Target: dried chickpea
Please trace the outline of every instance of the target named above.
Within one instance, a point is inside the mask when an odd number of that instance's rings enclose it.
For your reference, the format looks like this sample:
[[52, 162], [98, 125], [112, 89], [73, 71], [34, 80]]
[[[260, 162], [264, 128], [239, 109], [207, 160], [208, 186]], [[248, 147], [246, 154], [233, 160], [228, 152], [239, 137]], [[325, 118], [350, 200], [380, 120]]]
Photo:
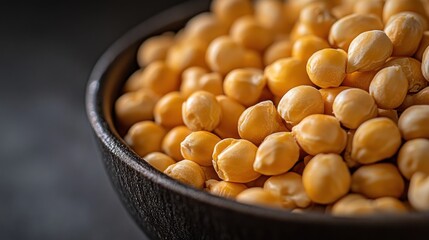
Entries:
[[192, 161], [186, 159], [169, 166], [164, 172], [164, 173], [172, 178], [177, 180], [183, 183], [191, 186], [197, 188], [202, 189], [204, 185], [205, 181], [205, 178], [204, 173], [200, 166], [196, 163]]
[[186, 37], [181, 41], [193, 41], [195, 40], [200, 41], [207, 45], [214, 39], [220, 36], [228, 34], [228, 27], [222, 22], [212, 13], [205, 12], [195, 16], [190, 20], [189, 20], [184, 29]]
[[372, 14], [378, 17], [378, 18], [382, 19], [383, 9], [384, 4], [384, 0], [361, 0], [356, 2], [354, 6], [354, 11], [355, 13], [364, 14]]
[[399, 111], [403, 111], [407, 108], [414, 105], [429, 105], [429, 86], [421, 90], [417, 93], [412, 95], [407, 95], [404, 101], [400, 107], [398, 109]]
[[388, 109], [390, 110], [382, 109], [378, 108], [378, 117], [385, 117], [390, 119], [396, 123], [397, 125], [399, 117], [398, 116], [397, 110]]
[[322, 88], [335, 87], [340, 86], [344, 79], [346, 74], [347, 57], [347, 53], [341, 49], [337, 49], [327, 48], [318, 51], [311, 56], [307, 63], [307, 72], [310, 79], [314, 84]]
[[294, 25], [290, 34], [290, 39], [293, 41], [295, 41], [300, 38], [309, 35], [316, 35], [309, 26], [304, 23], [300, 22], [296, 22]]
[[364, 72], [355, 72], [347, 74], [343, 82], [342, 81], [342, 86], [347, 86], [349, 87], [358, 88], [366, 91], [369, 92], [369, 87], [371, 82], [375, 75], [376, 75], [377, 71], [368, 71]]
[[115, 103], [115, 109], [116, 117], [120, 125], [127, 128], [140, 121], [148, 120], [152, 120], [154, 118], [153, 114], [153, 110], [156, 104], [160, 97], [148, 89], [142, 89], [137, 91], [125, 93], [118, 98]]
[[404, 181], [397, 167], [390, 163], [375, 163], [377, 164], [365, 165], [360, 167], [353, 173], [352, 177], [351, 190], [354, 192], [362, 194], [367, 197], [372, 198], [388, 197], [392, 197], [399, 198], [403, 194], [405, 185]]
[[353, 89], [347, 89], [338, 94], [335, 99], [332, 108], [335, 116], [342, 124], [344, 126], [350, 129], [356, 129], [361, 124], [367, 120], [377, 117], [378, 114], [377, 107], [374, 100], [371, 95], [367, 92], [360, 89], [355, 88]]
[[259, 205], [269, 207], [278, 208], [282, 208], [281, 197], [271, 192], [258, 187], [253, 187], [255, 188], [249, 188], [243, 191], [237, 195], [236, 200], [239, 202], [255, 205]]
[[305, 26], [309, 28], [312, 33], [322, 38], [327, 39], [329, 34], [329, 30], [336, 20], [329, 10], [326, 5], [322, 4], [309, 4], [302, 9], [300, 13], [299, 20], [300, 23], [305, 24]]
[[353, 14], [353, 6], [351, 3], [347, 2], [349, 0], [345, 0], [347, 1], [344, 1], [339, 5], [332, 7], [331, 10], [332, 15], [336, 18], [339, 19], [343, 18], [351, 14]]
[[322, 204], [328, 204], [334, 202], [349, 192], [351, 181], [351, 176], [347, 166], [340, 155], [334, 154], [321, 154], [315, 155], [305, 168], [302, 176], [303, 186], [310, 199], [314, 202]]
[[183, 125], [182, 112], [182, 106], [186, 99], [178, 92], [170, 92], [162, 97], [156, 104], [154, 110], [154, 114], [155, 122], [167, 128], [177, 127], [175, 126]]
[[327, 48], [331, 48], [329, 44], [325, 39], [318, 37], [314, 35], [308, 35], [298, 38], [294, 43], [292, 49], [292, 57], [299, 59], [305, 62], [316, 52], [323, 49]]
[[342, 198], [333, 205], [331, 209], [331, 214], [339, 216], [361, 216], [378, 213], [389, 214], [398, 214], [402, 213], [407, 212], [407, 208], [402, 202], [395, 198], [389, 197], [384, 197], [372, 200], [371, 199], [367, 199], [361, 195], [357, 194], [349, 194]]
[[358, 162], [364, 164], [374, 163], [393, 156], [397, 151], [401, 144], [401, 135], [398, 128], [394, 122], [388, 118], [381, 117], [383, 118], [374, 118], [367, 121], [360, 125], [353, 138], [352, 149], [352, 158]]
[[416, 52], [423, 34], [424, 29], [421, 23], [417, 18], [411, 14], [402, 14], [398, 16], [393, 15], [386, 25], [384, 31], [389, 38], [392, 42], [393, 46], [393, 56], [412, 56]]
[[321, 93], [315, 88], [311, 86], [297, 86], [288, 91], [281, 99], [278, 105], [277, 109], [280, 116], [285, 120], [287, 124], [294, 126], [296, 125], [306, 117], [313, 114], [324, 114], [324, 102]]
[[422, 61], [421, 70], [423, 75], [428, 82], [429, 80], [429, 47], [427, 47], [423, 54]]
[[143, 67], [151, 63], [159, 60], [163, 61], [166, 57], [168, 49], [174, 44], [174, 34], [169, 32], [167, 33], [149, 38], [142, 43], [138, 50], [137, 55], [137, 61], [140, 67]]
[[191, 45], [188, 41], [184, 41], [176, 44], [170, 47], [166, 57], [166, 63], [177, 72], [182, 72], [186, 69], [190, 67], [197, 66], [207, 68], [205, 60], [206, 48], [205, 44], [200, 42], [194, 41]]
[[206, 183], [209, 180], [221, 180], [217, 174], [217, 173], [212, 165], [211, 166], [205, 167], [206, 166], [201, 166], [202, 171], [203, 170], [205, 177]]
[[398, 13], [408, 11], [417, 13], [423, 16], [425, 16], [426, 15], [424, 6], [420, 0], [386, 0], [383, 10], [383, 20], [386, 24], [387, 23], [391, 17]]
[[221, 139], [214, 134], [206, 131], [197, 131], [189, 134], [180, 144], [181, 148], [181, 153], [184, 158], [195, 162], [202, 166], [212, 166], [212, 159], [213, 151], [215, 146]]
[[425, 211], [429, 210], [429, 175], [421, 172], [417, 172], [412, 176], [408, 193], [408, 198], [413, 208], [417, 209], [419, 211]]
[[263, 74], [261, 70], [252, 68], [245, 68], [243, 69], [236, 69], [230, 72], [225, 78], [223, 84], [223, 88], [225, 95], [237, 101], [245, 106], [250, 106], [256, 104], [265, 86], [267, 81]]
[[126, 135], [124, 139], [129, 146], [140, 156], [144, 156], [150, 152], [154, 152], [161, 151], [161, 144], [166, 132], [164, 128], [151, 121], [141, 121], [131, 126]]
[[231, 26], [234, 21], [240, 17], [243, 16], [252, 14], [253, 10], [252, 3], [248, 0], [214, 0], [211, 4], [210, 8], [213, 13], [224, 23], [228, 26]]
[[407, 140], [418, 138], [429, 138], [429, 105], [416, 105], [408, 108], [400, 115], [398, 122], [398, 126], [403, 138]]
[[241, 66], [244, 68], [255, 68], [262, 69], [263, 67], [263, 62], [261, 54], [256, 51], [250, 49], [246, 49], [244, 52]]
[[283, 3], [281, 1], [273, 0], [260, 0], [255, 2], [255, 15], [257, 19], [264, 27], [277, 34], [283, 34], [289, 32], [292, 24], [289, 20], [286, 12], [285, 12]]
[[252, 16], [243, 16], [236, 20], [233, 24], [230, 30], [230, 35], [234, 41], [238, 43], [242, 46], [246, 48], [251, 49], [258, 51], [262, 51], [266, 48], [271, 44], [273, 40], [273, 36], [271, 31], [267, 29], [263, 26]]
[[181, 148], [180, 144], [192, 131], [187, 128], [188, 127], [182, 126], [177, 126], [172, 129], [167, 133], [163, 139], [162, 144], [162, 151], [177, 161], [184, 159], [184, 157], [182, 156], [180, 148]]
[[413, 58], [409, 57], [400, 57], [396, 58], [393, 58], [387, 61], [385, 65], [383, 67], [393, 66], [396, 65], [401, 66], [401, 69], [407, 78], [408, 82], [408, 93], [414, 93], [418, 92], [427, 86], [429, 83], [428, 81], [426, 81], [421, 71], [421, 62]]
[[266, 181], [270, 176], [261, 175], [261, 176], [254, 180], [246, 183], [245, 184], [248, 188], [255, 187], [263, 187]]
[[297, 86], [304, 85], [313, 85], [308, 76], [306, 70], [306, 63], [301, 60], [293, 58], [284, 58], [276, 61], [270, 65], [265, 68], [264, 73], [267, 78], [267, 83], [270, 90], [275, 96], [281, 97], [287, 92], [291, 89]]
[[135, 91], [141, 88], [146, 88], [151, 90], [155, 93], [159, 95], [163, 95], [169, 92], [177, 90], [179, 86], [179, 76], [177, 72], [162, 61], [155, 61], [146, 66], [142, 71], [137, 72], [130, 77], [126, 83], [124, 87], [125, 91]]
[[288, 39], [284, 40], [277, 41], [271, 44], [265, 51], [263, 57], [263, 61], [265, 66], [267, 66], [280, 59], [285, 58], [291, 57], [292, 53], [292, 42]]
[[310, 199], [305, 191], [303, 184], [301, 175], [293, 172], [289, 172], [284, 174], [270, 177], [264, 184], [263, 188], [268, 191], [270, 191], [277, 195], [280, 195], [282, 202], [282, 206], [285, 208], [291, 209], [299, 207], [300, 208], [304, 208], [308, 207], [311, 203]]
[[211, 193], [222, 197], [235, 199], [238, 194], [247, 189], [246, 185], [239, 183], [235, 183], [223, 181], [210, 180], [206, 182], [207, 190]]
[[383, 24], [379, 17], [369, 14], [352, 14], [340, 19], [332, 25], [329, 35], [329, 42], [332, 46], [341, 48], [346, 51], [349, 49], [349, 46], [353, 39], [354, 39], [360, 34], [367, 31], [374, 30], [383, 30]]
[[223, 77], [218, 73], [208, 73], [201, 76], [198, 80], [198, 84], [197, 82], [198, 87], [194, 92], [199, 90], [203, 90], [211, 93], [217, 96], [223, 94]]
[[253, 165], [256, 156], [257, 148], [253, 143], [244, 139], [236, 139], [228, 138], [222, 140], [216, 144], [213, 154], [213, 165], [218, 175], [222, 180], [230, 182], [245, 183], [256, 179], [261, 175], [253, 170]]
[[290, 170], [295, 164], [299, 159], [299, 153], [300, 149], [293, 136], [291, 132], [278, 132], [270, 135], [266, 137], [259, 147], [257, 151], [256, 158], [253, 167], [255, 171], [265, 175], [276, 175], [284, 173]]
[[202, 76], [208, 73], [208, 72], [205, 68], [199, 67], [190, 67], [183, 71], [182, 76], [181, 74], [182, 81], [181, 79], [180, 90], [181, 94], [185, 97], [189, 97], [190, 95], [196, 91], [201, 90], [200, 82], [199, 81]]
[[341, 153], [344, 149], [346, 145], [347, 139], [346, 132], [341, 128], [340, 123], [335, 117], [326, 115], [319, 114], [315, 114], [309, 116], [305, 118], [297, 125], [292, 128], [292, 132], [293, 132], [298, 143], [305, 152], [311, 155], [316, 155], [320, 153]]
[[278, 114], [275, 107], [271, 101], [264, 101], [257, 104], [246, 109], [241, 115], [238, 121], [238, 132], [241, 138], [248, 140], [257, 145], [259, 145], [264, 139], [264, 138], [272, 133], [287, 130], [283, 124], [281, 118]]
[[347, 143], [345, 149], [343, 153], [343, 157], [346, 164], [349, 168], [352, 168], [359, 167], [361, 164], [354, 159], [353, 159], [351, 155], [352, 151], [353, 143], [353, 139], [356, 131], [354, 130], [350, 130], [348, 131], [347, 132]]
[[408, 91], [408, 80], [401, 67], [396, 65], [388, 67], [382, 69], [375, 75], [374, 79], [370, 82], [369, 92], [376, 102], [378, 107], [385, 109], [392, 109], [396, 108], [400, 106], [404, 100]]
[[151, 152], [143, 157], [143, 161], [144, 160], [151, 165], [151, 166], [160, 171], [163, 172], [171, 165], [176, 163], [171, 157], [167, 155], [160, 152]]
[[216, 98], [221, 108], [222, 113], [222, 117], [219, 124], [214, 130], [215, 133], [222, 138], [239, 138], [238, 129], [238, 121], [241, 115], [245, 111], [245, 107], [238, 102], [231, 98], [223, 95], [216, 96]]
[[183, 121], [188, 128], [193, 131], [197, 131], [202, 130], [211, 131], [215, 129], [218, 125], [220, 121], [222, 114], [220, 105], [217, 101], [214, 95], [208, 92], [204, 91], [197, 91], [190, 96], [182, 105], [182, 113]]
[[415, 54], [414, 53], [414, 58], [420, 61], [422, 61], [423, 55], [424, 52], [429, 45], [429, 31], [424, 31], [418, 48]]
[[351, 73], [357, 71], [368, 71], [375, 70], [383, 65], [388, 58], [392, 55], [393, 49], [393, 45], [391, 41], [387, 35], [383, 31], [379, 30], [370, 30], [372, 31], [367, 31], [360, 34], [355, 38], [351, 42], [348, 50], [347, 73]]
[[349, 89], [349, 87], [339, 86], [341, 87], [331, 88], [323, 88], [318, 90], [320, 93], [322, 97], [324, 104], [324, 114], [333, 116], [333, 109], [332, 109], [334, 101], [337, 95], [343, 91], [347, 89]]
[[424, 174], [429, 174], [429, 157], [428, 153], [429, 145], [429, 140], [422, 138], [416, 138], [418, 139], [413, 139], [406, 142], [402, 146], [400, 150], [397, 158], [397, 162], [399, 169], [404, 177], [407, 179], [410, 179], [414, 173], [419, 172], [426, 173]]
[[243, 67], [244, 57], [246, 50], [227, 36], [222, 36], [217, 38], [211, 42], [207, 49], [205, 58], [208, 65], [212, 71], [225, 75], [231, 71], [238, 68]]

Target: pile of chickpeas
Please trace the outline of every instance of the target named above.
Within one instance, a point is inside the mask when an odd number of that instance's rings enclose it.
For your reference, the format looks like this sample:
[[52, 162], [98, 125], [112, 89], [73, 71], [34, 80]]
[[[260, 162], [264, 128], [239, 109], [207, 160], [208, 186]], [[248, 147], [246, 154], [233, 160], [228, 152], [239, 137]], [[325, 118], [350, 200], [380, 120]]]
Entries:
[[289, 210], [297, 213], [312, 211], [344, 216], [357, 216], [380, 213], [391, 214], [429, 210], [429, 0], [291, 0], [287, 1], [265, 0], [214, 0], [211, 4], [210, 12], [201, 13], [188, 21], [185, 27], [176, 33], [170, 32], [144, 40], [138, 51], [137, 60], [141, 68], [130, 76], [115, 104], [117, 127], [124, 131], [124, 140], [145, 162], [174, 179], [207, 192], [244, 203]]

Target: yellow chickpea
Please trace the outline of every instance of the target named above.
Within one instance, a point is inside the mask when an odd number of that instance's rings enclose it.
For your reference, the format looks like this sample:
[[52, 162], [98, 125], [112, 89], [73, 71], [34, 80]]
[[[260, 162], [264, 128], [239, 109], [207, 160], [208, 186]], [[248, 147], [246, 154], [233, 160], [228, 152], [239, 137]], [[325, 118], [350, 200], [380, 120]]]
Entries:
[[264, 139], [264, 138], [272, 133], [287, 130], [285, 126], [283, 125], [281, 117], [278, 114], [275, 107], [271, 101], [264, 101], [246, 109], [241, 115], [238, 121], [238, 132], [241, 138], [246, 139], [257, 145], [259, 145]]
[[263, 61], [265, 66], [267, 66], [280, 59], [285, 58], [291, 57], [292, 53], [292, 42], [288, 39], [284, 39], [286, 40], [280, 40], [273, 43], [265, 50], [263, 57]]
[[391, 41], [387, 35], [383, 31], [379, 30], [370, 30], [362, 33], [352, 40], [348, 49], [347, 73], [351, 73], [357, 71], [368, 71], [375, 70], [383, 65], [388, 58], [392, 55], [393, 49], [393, 45]]
[[222, 197], [235, 199], [237, 195], [247, 189], [246, 185], [239, 183], [235, 183], [223, 181], [210, 180], [206, 182], [207, 190], [211, 193]]
[[424, 31], [423, 26], [417, 17], [412, 14], [402, 14], [398, 16], [393, 15], [386, 25], [384, 31], [389, 38], [392, 42], [393, 46], [393, 56], [412, 56], [417, 50]]
[[391, 157], [397, 152], [401, 144], [401, 135], [398, 128], [394, 122], [388, 118], [381, 117], [383, 118], [374, 118], [367, 121], [360, 125], [354, 136], [352, 146], [352, 158], [358, 162], [364, 164], [374, 163]]
[[[204, 91], [209, 92], [215, 95], [221, 95], [223, 92], [223, 80], [222, 76], [218, 73], [206, 73], [199, 76], [194, 75], [190, 77], [182, 79], [180, 90], [182, 94], [182, 96], [187, 97], [193, 93], [200, 90]], [[191, 68], [186, 70], [191, 70]]]
[[329, 10], [326, 5], [322, 4], [309, 4], [301, 10], [299, 18], [299, 22], [306, 25], [310, 29], [312, 33], [322, 38], [327, 39], [329, 34], [329, 30], [336, 20]]
[[334, 101], [337, 95], [343, 91], [347, 89], [351, 89], [349, 87], [339, 86], [341, 87], [331, 88], [323, 88], [318, 90], [320, 93], [322, 97], [324, 104], [324, 114], [333, 116], [333, 109], [332, 109]]
[[398, 126], [404, 139], [407, 140], [418, 138], [429, 138], [429, 105], [416, 105], [408, 108], [399, 116]]
[[217, 143], [214, 149], [213, 156], [213, 165], [218, 175], [222, 180], [230, 182], [243, 183], [249, 182], [257, 179], [261, 174], [253, 170], [253, 164], [256, 157], [257, 147], [252, 143], [244, 139], [238, 139], [226, 138]]
[[205, 91], [197, 91], [190, 96], [182, 105], [182, 113], [183, 121], [188, 128], [193, 131], [197, 131], [202, 130], [211, 131], [215, 129], [218, 125], [222, 116], [221, 108], [214, 95]]
[[343, 153], [343, 157], [346, 164], [349, 168], [352, 168], [359, 167], [361, 164], [354, 159], [352, 158], [351, 153], [352, 153], [353, 139], [356, 131], [354, 130], [351, 130], [347, 131], [347, 142], [346, 147]]
[[181, 148], [181, 153], [184, 158], [195, 162], [202, 166], [212, 166], [212, 159], [213, 151], [215, 146], [221, 139], [214, 134], [206, 131], [197, 131], [189, 134], [180, 144]]
[[281, 99], [278, 105], [278, 112], [282, 118], [286, 121], [287, 124], [294, 126], [298, 124], [301, 120], [310, 115], [315, 114], [324, 114], [324, 102], [321, 93], [315, 88], [311, 86], [297, 86], [288, 91]]
[[299, 159], [299, 153], [300, 149], [293, 136], [291, 132], [278, 132], [270, 135], [266, 137], [259, 147], [257, 151], [256, 158], [253, 167], [255, 171], [265, 175], [276, 175], [284, 173], [290, 170], [295, 164]]
[[374, 30], [383, 30], [383, 24], [379, 17], [371, 14], [352, 14], [340, 19], [331, 26], [329, 37], [329, 42], [332, 46], [340, 48], [347, 51], [352, 40], [356, 38], [360, 34], [367, 31]]
[[382, 109], [378, 108], [378, 117], [385, 117], [390, 119], [396, 123], [397, 125], [399, 117], [398, 116], [397, 110], [388, 109], [390, 110]]
[[386, 24], [390, 18], [391, 17], [396, 14], [402, 12], [408, 11], [413, 12], [420, 14], [424, 17], [426, 15], [424, 6], [420, 0], [386, 0], [383, 10], [383, 20]]
[[143, 159], [144, 160], [151, 165], [151, 166], [160, 171], [163, 172], [171, 165], [175, 164], [176, 162], [169, 156], [160, 152], [153, 152], [144, 156]]
[[222, 138], [240, 138], [238, 131], [238, 121], [241, 115], [245, 111], [245, 107], [238, 102], [229, 97], [222, 95], [216, 96], [216, 98], [221, 107], [222, 115], [220, 122], [214, 131], [216, 134]]
[[265, 190], [262, 188], [254, 187], [256, 188], [250, 188], [243, 191], [237, 195], [236, 200], [239, 202], [248, 204], [266, 206], [264, 207], [281, 208], [282, 206], [281, 200], [280, 196], [276, 195], [269, 191]]
[[261, 70], [252, 68], [246, 68], [242, 69], [237, 69], [230, 72], [225, 78], [223, 84], [223, 88], [225, 95], [237, 101], [245, 106], [250, 106], [256, 103], [261, 95], [267, 81], [263, 74]]
[[384, 4], [384, 0], [359, 0], [361, 1], [356, 1], [356, 3], [354, 5], [354, 13], [365, 14], [373, 14], [373, 15], [378, 17], [378, 18], [382, 19], [383, 9]]
[[[245, 58], [246, 50], [237, 43], [233, 41], [231, 37], [225, 36], [221, 36], [212, 41], [208, 47], [205, 58], [208, 65], [212, 71], [217, 72], [223, 75], [227, 74], [231, 71], [240, 67], [244, 67], [245, 63]], [[248, 58], [252, 56], [249, 55]], [[249, 59], [246, 61], [250, 61]]]
[[125, 128], [128, 128], [137, 122], [146, 120], [150, 120], [154, 119], [153, 110], [156, 104], [159, 99], [159, 96], [148, 89], [143, 89], [133, 92], [129, 92], [122, 95], [116, 100], [115, 105], [115, 111], [119, 124]]
[[206, 48], [205, 44], [197, 41], [195, 41], [190, 44], [186, 41], [183, 41], [171, 46], [167, 54], [166, 63], [172, 68], [179, 73], [190, 67], [197, 66], [207, 68], [205, 60]]
[[427, 47], [423, 54], [422, 61], [421, 70], [423, 75], [428, 82], [429, 80], [429, 47]]
[[406, 179], [410, 179], [414, 173], [419, 172], [426, 173], [424, 174], [429, 174], [429, 156], [428, 158], [429, 141], [428, 139], [420, 138], [410, 140], [403, 144], [399, 152], [397, 159], [397, 163], [400, 170], [402, 174]]
[[186, 99], [178, 92], [170, 92], [162, 97], [155, 106], [154, 110], [154, 114], [155, 122], [167, 128], [177, 127], [175, 126], [183, 125], [182, 112], [182, 106]]
[[359, 167], [352, 175], [351, 191], [362, 194], [369, 198], [392, 197], [399, 198], [403, 194], [405, 185], [404, 181], [396, 166], [390, 163], [377, 163], [375, 164], [367, 165]]
[[297, 39], [294, 43], [292, 49], [292, 57], [299, 59], [305, 62], [316, 52], [323, 49], [327, 48], [331, 48], [329, 44], [325, 39], [318, 37], [314, 35], [307, 35]]
[[378, 107], [385, 109], [392, 109], [396, 108], [400, 106], [404, 100], [408, 91], [408, 81], [406, 76], [402, 70], [400, 66], [395, 65], [381, 69], [370, 83], [369, 92], [376, 102]]
[[363, 90], [359, 89], [347, 89], [338, 94], [335, 99], [333, 105], [333, 112], [335, 116], [342, 124], [344, 126], [350, 129], [356, 129], [361, 124], [367, 120], [377, 117], [378, 113], [377, 107], [374, 100], [370, 94]]
[[344, 79], [346, 74], [347, 54], [344, 50], [327, 48], [318, 51], [311, 56], [307, 63], [307, 72], [310, 79], [314, 84], [322, 88], [336, 87], [340, 86]]
[[270, 90], [275, 96], [281, 97], [287, 92], [294, 87], [302, 85], [313, 85], [308, 76], [306, 70], [306, 63], [301, 60], [293, 58], [284, 58], [276, 61], [270, 65], [265, 68], [264, 73], [267, 78], [267, 83]]
[[185, 37], [184, 41], [197, 40], [202, 42], [207, 45], [214, 39], [220, 36], [228, 34], [228, 27], [216, 17], [213, 13], [206, 12], [198, 15], [189, 20], [185, 27], [185, 33], [186, 37]]
[[258, 51], [262, 51], [266, 48], [271, 44], [273, 40], [273, 36], [271, 31], [262, 26], [253, 16], [243, 16], [236, 20], [233, 24], [230, 30], [230, 35], [232, 39], [244, 47]]
[[188, 127], [182, 126], [177, 126], [170, 130], [165, 136], [162, 142], [162, 150], [171, 157], [175, 159], [177, 162], [185, 158], [182, 156], [180, 148], [181, 148], [180, 144], [192, 131], [187, 128]]
[[398, 109], [398, 111], [403, 111], [411, 106], [416, 105], [429, 105], [429, 86], [421, 90], [415, 94], [410, 94], [406, 96], [404, 101]]
[[190, 95], [196, 91], [201, 90], [200, 79], [203, 75], [207, 74], [208, 72], [205, 68], [199, 67], [190, 67], [183, 71], [182, 76], [181, 74], [182, 81], [181, 79], [180, 90], [181, 94], [185, 97], [189, 97]]
[[213, 13], [225, 24], [230, 27], [234, 21], [240, 17], [252, 14], [253, 11], [252, 4], [249, 0], [216, 0], [211, 3], [211, 7], [210, 8]]
[[387, 61], [385, 65], [383, 67], [393, 66], [396, 65], [400, 66], [408, 81], [408, 93], [416, 93], [426, 87], [429, 83], [424, 77], [421, 70], [421, 62], [413, 58], [409, 57], [400, 57], [396, 58], [393, 58]]
[[140, 156], [144, 156], [150, 152], [154, 152], [161, 151], [161, 144], [164, 137], [166, 133], [165, 129], [155, 123], [151, 121], [143, 121], [134, 124], [129, 130], [124, 138], [127, 144]]
[[167, 53], [169, 49], [174, 43], [174, 34], [170, 32], [161, 35], [152, 37], [145, 40], [139, 48], [137, 54], [137, 61], [140, 67], [144, 67], [153, 62], [161, 60], [161, 61], [165, 60]]
[[300, 208], [304, 208], [308, 207], [311, 203], [310, 199], [305, 191], [303, 184], [301, 175], [293, 172], [290, 172], [279, 175], [270, 177], [264, 184], [263, 188], [268, 191], [270, 191], [277, 195], [280, 195], [282, 202], [282, 206], [285, 208], [291, 209], [299, 207]]
[[135, 91], [142, 88], [146, 88], [151, 90], [155, 93], [159, 95], [163, 95], [169, 92], [177, 90], [179, 86], [179, 81], [180, 81], [178, 73], [173, 69], [161, 61], [156, 61], [151, 63], [142, 70], [137, 72], [130, 77], [126, 83], [124, 87], [125, 91]]
[[410, 182], [410, 185], [408, 193], [408, 198], [413, 208], [417, 209], [419, 211], [425, 211], [429, 210], [429, 175], [421, 172], [418, 172], [413, 175]]
[[333, 205], [331, 209], [331, 214], [339, 216], [361, 216], [373, 214], [377, 213], [390, 214], [398, 214], [403, 213], [408, 211], [405, 205], [397, 199], [390, 197], [384, 197], [373, 200], [367, 199], [361, 195], [357, 194], [349, 194], [342, 198]]
[[375, 75], [376, 75], [377, 71], [368, 71], [364, 72], [355, 72], [347, 74], [343, 82], [342, 81], [342, 86], [352, 87], [354, 88], [358, 88], [366, 91], [369, 92], [369, 87], [371, 82]]
[[204, 185], [205, 181], [205, 178], [204, 173], [200, 166], [196, 163], [192, 161], [186, 159], [169, 166], [164, 172], [167, 175], [176, 180], [193, 187], [195, 188], [202, 189]]
[[208, 182], [206, 181], [213, 180], [221, 180], [217, 174], [217, 173], [212, 165], [207, 167], [205, 166], [201, 166], [202, 171], [203, 170], [205, 177], [206, 183]]
[[297, 125], [292, 128], [292, 132], [293, 132], [298, 143], [305, 152], [311, 155], [316, 155], [320, 153], [341, 153], [344, 149], [346, 145], [347, 140], [347, 136], [345, 131], [341, 128], [340, 123], [335, 117], [326, 115], [319, 114], [315, 114], [309, 116], [305, 118]]
[[266, 28], [278, 35], [286, 33], [290, 31], [292, 23], [288, 18], [288, 13], [284, 10], [284, 6], [281, 1], [273, 0], [260, 0], [255, 2], [255, 15], [258, 21]]
[[322, 204], [328, 204], [334, 202], [349, 192], [351, 181], [351, 176], [347, 166], [340, 155], [334, 154], [319, 154], [314, 156], [305, 168], [302, 176], [303, 186], [310, 199], [314, 202]]
[[414, 58], [420, 61], [422, 61], [423, 55], [424, 52], [429, 45], [429, 31], [424, 31], [418, 48], [415, 54], [414, 53]]

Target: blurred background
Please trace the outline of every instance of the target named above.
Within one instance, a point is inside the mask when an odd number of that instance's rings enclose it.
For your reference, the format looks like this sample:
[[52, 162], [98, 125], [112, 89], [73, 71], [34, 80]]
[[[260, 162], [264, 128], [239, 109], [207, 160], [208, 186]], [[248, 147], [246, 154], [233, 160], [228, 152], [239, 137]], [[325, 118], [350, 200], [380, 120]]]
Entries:
[[110, 44], [135, 25], [163, 10], [184, 1], [178, 0], [136, 1], [132, 0], [78, 1], [28, 1], [3, 2], [0, 8], [0, 168], [0, 239], [147, 239], [125, 211], [111, 185], [103, 168], [86, 116], [84, 104], [85, 86], [91, 70], [98, 58]]

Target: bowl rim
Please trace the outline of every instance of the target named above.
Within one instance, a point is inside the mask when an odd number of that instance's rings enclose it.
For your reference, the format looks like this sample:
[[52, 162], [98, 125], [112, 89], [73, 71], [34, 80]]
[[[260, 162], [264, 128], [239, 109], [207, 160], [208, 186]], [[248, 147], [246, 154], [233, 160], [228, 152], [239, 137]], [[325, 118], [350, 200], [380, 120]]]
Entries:
[[[95, 135], [110, 152], [115, 155], [123, 162], [140, 174], [166, 189], [203, 203], [227, 210], [257, 217], [272, 219], [284, 222], [307, 223], [322, 225], [335, 225], [336, 227], [347, 226], [366, 227], [393, 226], [401, 226], [409, 222], [414, 224], [419, 223], [427, 223], [429, 220], [429, 212], [418, 212], [396, 215], [387, 215], [379, 214], [362, 217], [349, 217], [333, 216], [329, 214], [314, 213], [310, 212], [302, 214], [292, 213], [286, 210], [270, 208], [245, 204], [225, 198], [213, 195], [202, 190], [196, 189], [175, 180], [156, 170], [144, 161], [119, 138], [110, 127], [104, 115], [103, 105], [101, 100], [105, 73], [118, 57], [123, 52], [132, 45], [152, 35], [152, 33], [169, 23], [178, 22], [198, 12], [207, 11], [208, 0], [192, 0], [174, 6], [142, 22], [124, 34], [112, 44], [108, 48], [101, 56], [96, 63], [91, 73], [87, 84], [85, 100], [86, 110], [88, 119]], [[165, 19], [169, 19], [166, 23]]]

